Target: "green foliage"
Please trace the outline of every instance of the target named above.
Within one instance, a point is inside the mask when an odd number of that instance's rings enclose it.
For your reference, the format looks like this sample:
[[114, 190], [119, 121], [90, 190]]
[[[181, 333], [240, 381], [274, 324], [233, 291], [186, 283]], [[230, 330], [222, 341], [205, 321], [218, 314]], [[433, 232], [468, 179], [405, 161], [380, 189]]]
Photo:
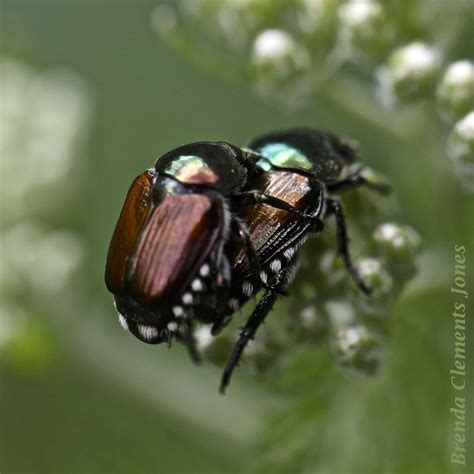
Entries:
[[[474, 255], [472, 194], [473, 170], [472, 6], [470, 1], [202, 0], [159, 2], [104, 2], [11, 2], [2, 2], [1, 85], [1, 127], [0, 404], [0, 472], [129, 472], [204, 473], [218, 472], [443, 474], [452, 471], [449, 458], [453, 446], [452, 391], [448, 375], [453, 363], [452, 285], [454, 244], [466, 245], [466, 255]], [[352, 252], [359, 267], [376, 288], [375, 300], [368, 300], [355, 290], [334, 250], [334, 229], [329, 221], [325, 233], [304, 246], [299, 273], [289, 289], [290, 296], [280, 300], [238, 370], [225, 398], [216, 393], [221, 369], [238, 329], [253, 308], [250, 303], [214, 343], [202, 330], [201, 349], [214, 364], [193, 365], [179, 344], [170, 349], [143, 345], [121, 330], [102, 280], [106, 249], [127, 188], [133, 177], [151, 165], [157, 156], [179, 144], [201, 139], [222, 139], [242, 145], [261, 132], [296, 125], [318, 126], [357, 139], [370, 181], [391, 184], [394, 195], [384, 198], [362, 189], [341, 196], [349, 222]], [[426, 60], [423, 68], [405, 53], [415, 44]], [[474, 281], [470, 262], [466, 281]]]

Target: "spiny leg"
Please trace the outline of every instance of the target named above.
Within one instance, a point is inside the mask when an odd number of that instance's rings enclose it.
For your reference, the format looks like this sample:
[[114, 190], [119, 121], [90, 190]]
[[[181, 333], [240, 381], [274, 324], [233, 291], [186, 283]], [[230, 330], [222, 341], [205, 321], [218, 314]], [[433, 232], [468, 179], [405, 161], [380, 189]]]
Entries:
[[185, 335], [186, 339], [186, 345], [189, 354], [193, 362], [197, 364], [201, 363], [202, 361], [196, 346], [196, 341], [194, 337], [194, 324], [191, 318], [188, 322]]
[[236, 221], [239, 227], [239, 233], [245, 245], [247, 260], [249, 264], [249, 273], [246, 278], [251, 281], [255, 288], [262, 287], [266, 289], [270, 289], [276, 291], [283, 296], [289, 296], [282, 288], [277, 288], [273, 285], [263, 282], [260, 278], [260, 273], [262, 269], [257, 253], [253, 244], [249, 233], [244, 224], [236, 217]]
[[227, 267], [225, 271], [219, 270], [223, 273], [229, 273], [229, 275], [225, 285], [217, 286], [216, 291], [216, 296], [214, 308], [214, 315], [215, 315], [211, 329], [211, 335], [216, 336], [230, 320], [227, 310], [227, 306], [229, 293], [229, 286], [231, 282], [232, 276], [231, 274], [232, 270], [226, 256], [224, 256], [221, 265], [222, 268]]
[[220, 333], [232, 319], [232, 314], [222, 314], [221, 312], [221, 314], [217, 320], [212, 324], [211, 329], [211, 335], [215, 337], [219, 335]]
[[349, 240], [347, 232], [347, 227], [342, 206], [337, 200], [329, 198], [327, 201], [327, 215], [334, 215], [336, 220], [337, 251], [338, 255], [342, 258], [346, 269], [356, 285], [364, 294], [368, 295], [371, 293], [372, 289], [364, 283], [358, 272], [355, 268], [352, 261], [349, 250]]
[[192, 361], [196, 364], [200, 364], [202, 361], [196, 346], [196, 342], [194, 336], [194, 325], [193, 321], [188, 317], [185, 321], [183, 332], [176, 333], [176, 338], [184, 344], [185, 344], [189, 355]]
[[283, 290], [283, 288], [289, 281], [296, 258], [295, 258], [277, 275], [275, 283], [271, 289], [267, 289], [244, 326], [240, 333], [239, 338], [234, 346], [233, 350], [224, 370], [220, 386], [220, 391], [223, 395], [226, 388], [229, 384], [234, 369], [238, 364], [248, 342], [253, 339], [258, 329], [269, 313], [278, 297]]
[[245, 225], [238, 218], [234, 218], [235, 225], [238, 230], [238, 234], [240, 238], [244, 245], [246, 255], [252, 280], [259, 281], [258, 278], [261, 270], [261, 266], [258, 258], [256, 250], [253, 244], [249, 233]]
[[[259, 277], [261, 269], [260, 263], [258, 259], [257, 253], [254, 247], [247, 229], [244, 223], [237, 217], [233, 219], [232, 226], [234, 230], [233, 234], [234, 238], [238, 238], [243, 245], [245, 250], [245, 253], [249, 267], [249, 279], [256, 289], [262, 284]], [[222, 330], [226, 323], [230, 321], [231, 317], [225, 310], [226, 309], [221, 307], [216, 310], [218, 315], [211, 328], [211, 334], [215, 336]]]
[[225, 367], [221, 381], [220, 388], [221, 395], [225, 393], [225, 390], [229, 383], [234, 369], [238, 364], [244, 350], [250, 340], [254, 337], [256, 332], [272, 308], [278, 296], [278, 292], [271, 290], [267, 290], [263, 296], [242, 330], [241, 330], [239, 338], [234, 347], [231, 355]]
[[294, 214], [305, 219], [313, 228], [315, 232], [323, 230], [324, 225], [320, 218], [312, 214], [309, 214], [301, 211], [285, 201], [281, 199], [256, 191], [249, 191], [232, 196], [237, 203], [239, 198], [240, 200], [239, 205], [242, 207], [255, 204], [265, 204], [278, 209], [293, 213]]
[[[211, 334], [214, 336], [218, 335], [220, 332], [230, 320], [230, 316], [227, 310], [229, 285], [232, 283], [232, 270], [229, 262], [226, 256], [224, 254], [221, 264], [222, 267], [228, 267], [229, 278], [225, 287], [218, 288], [217, 291], [216, 303], [214, 309], [214, 314], [213, 323], [211, 327]], [[242, 222], [237, 218], [233, 218], [231, 224], [231, 238], [236, 241], [243, 244], [248, 262], [252, 272], [258, 274], [260, 268], [257, 255], [249, 236]]]

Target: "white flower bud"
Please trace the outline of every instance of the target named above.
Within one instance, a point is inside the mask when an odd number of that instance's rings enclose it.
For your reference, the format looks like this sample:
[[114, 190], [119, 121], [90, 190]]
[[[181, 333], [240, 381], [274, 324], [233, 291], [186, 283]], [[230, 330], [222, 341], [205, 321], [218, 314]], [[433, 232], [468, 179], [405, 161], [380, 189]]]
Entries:
[[377, 372], [384, 357], [380, 336], [362, 325], [350, 326], [337, 329], [332, 337], [332, 348], [337, 361], [341, 366], [367, 374], [371, 375]]
[[270, 92], [281, 92], [281, 86], [291, 85], [295, 83], [300, 83], [309, 67], [310, 63], [310, 58], [305, 48], [294, 40], [289, 34], [282, 30], [275, 29], [271, 29], [263, 32], [256, 38], [253, 46], [252, 59], [256, 75], [257, 84], [263, 93]]
[[284, 31], [275, 29], [271, 29], [263, 32], [255, 39], [253, 50], [253, 58], [256, 65], [269, 65], [273, 67], [275, 72], [284, 75], [290, 73], [292, 68], [305, 67], [308, 63], [309, 59], [306, 53], [292, 38], [289, 34]]
[[210, 327], [206, 325], [207, 326], [202, 326], [198, 328], [194, 331], [194, 337], [197, 350], [202, 353], [210, 347], [214, 339], [211, 333]]
[[380, 255], [390, 272], [398, 277], [406, 279], [412, 276], [415, 269], [415, 259], [419, 251], [421, 243], [421, 239], [417, 233], [412, 228], [393, 223], [385, 223], [378, 226], [373, 235], [373, 240]]
[[324, 36], [330, 32], [334, 27], [333, 21], [337, 4], [337, 0], [301, 0], [298, 4], [299, 9], [297, 12], [297, 16], [296, 21], [299, 28], [304, 32], [311, 35], [315, 34]]
[[204, 359], [215, 365], [221, 366], [227, 359], [229, 354], [233, 347], [235, 334], [231, 331], [227, 331], [217, 336], [213, 336], [211, 333], [210, 326], [206, 325], [196, 328], [193, 334], [198, 354]]
[[468, 191], [474, 192], [474, 111], [472, 111], [456, 124], [448, 140], [448, 155], [452, 161], [457, 175], [464, 188]]
[[370, 0], [353, 0], [341, 5], [338, 10], [338, 16], [340, 24], [338, 31], [338, 37], [340, 53], [343, 56], [354, 59], [362, 54], [367, 57], [374, 58], [380, 57], [380, 52], [391, 36], [391, 29], [387, 24], [384, 10], [380, 3]]
[[393, 300], [394, 294], [393, 290], [394, 286], [393, 278], [386, 270], [380, 260], [373, 258], [365, 258], [357, 262], [356, 267], [363, 281], [370, 287], [372, 291], [369, 297], [361, 293], [360, 289], [356, 288], [353, 289], [353, 295], [356, 303], [360, 310], [366, 314], [384, 317], [388, 314], [388, 307]]
[[443, 115], [448, 119], [461, 117], [468, 112], [474, 103], [474, 62], [467, 60], [461, 60], [451, 64], [447, 69], [438, 90], [438, 98]]
[[396, 98], [407, 100], [420, 98], [428, 95], [431, 90], [439, 68], [440, 62], [440, 54], [435, 48], [420, 42], [416, 42], [400, 48], [394, 51], [389, 58], [386, 66], [379, 71], [379, 78], [381, 85], [382, 100], [388, 104], [393, 103]]

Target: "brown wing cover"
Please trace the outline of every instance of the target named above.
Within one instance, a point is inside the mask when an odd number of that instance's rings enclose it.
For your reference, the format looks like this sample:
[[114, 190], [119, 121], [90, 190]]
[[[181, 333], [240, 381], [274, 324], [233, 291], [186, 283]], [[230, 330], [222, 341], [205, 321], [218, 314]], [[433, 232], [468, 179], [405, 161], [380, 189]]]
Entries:
[[[239, 215], [247, 223], [251, 239], [258, 253], [267, 244], [269, 240], [275, 239], [279, 229], [285, 228], [290, 221], [294, 221], [300, 219], [291, 212], [281, 210], [265, 204], [260, 204], [243, 208]], [[277, 171], [275, 172], [267, 172], [258, 177], [255, 183], [250, 184], [254, 189], [258, 189], [266, 194], [283, 200], [300, 210], [304, 210], [309, 205], [308, 200], [308, 192], [310, 188], [307, 177], [291, 172]], [[237, 261], [242, 261], [245, 257], [241, 251]]]
[[127, 268], [129, 260], [135, 248], [143, 225], [148, 215], [152, 202], [153, 175], [147, 171], [137, 177], [133, 182], [129, 190], [111, 241], [108, 253], [105, 274], [105, 279], [108, 290], [115, 294], [119, 294], [124, 291]]
[[137, 302], [147, 306], [160, 304], [171, 305], [170, 295], [178, 297], [214, 247], [222, 230], [223, 218], [223, 210], [221, 202], [213, 200], [207, 196], [200, 194], [185, 194], [166, 197], [158, 206], [154, 208], [141, 237], [139, 245], [129, 270], [129, 279], [131, 294]]

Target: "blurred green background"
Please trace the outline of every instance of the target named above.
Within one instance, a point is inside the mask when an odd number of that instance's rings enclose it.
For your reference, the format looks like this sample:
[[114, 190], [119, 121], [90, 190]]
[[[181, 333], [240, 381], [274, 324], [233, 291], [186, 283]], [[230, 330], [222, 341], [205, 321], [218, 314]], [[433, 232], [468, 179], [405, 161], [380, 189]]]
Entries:
[[[298, 108], [255, 95], [245, 80], [233, 79], [231, 70], [221, 76], [187, 63], [153, 31], [150, 18], [156, 2], [1, 1], [2, 152], [2, 283], [0, 299], [0, 473], [115, 472], [200, 473], [268, 472], [341, 473], [451, 473], [450, 456], [454, 442], [453, 393], [449, 377], [454, 351], [451, 286], [453, 280], [455, 243], [467, 246], [469, 281], [472, 287], [474, 210], [471, 197], [460, 186], [445, 155], [446, 134], [430, 104], [387, 112], [354, 90], [350, 105], [333, 94], [320, 93]], [[262, 377], [239, 370], [226, 397], [217, 395], [220, 367], [193, 366], [182, 347], [155, 347], [141, 344], [121, 329], [103, 282], [104, 261], [112, 231], [130, 181], [164, 152], [187, 141], [219, 139], [242, 145], [261, 132], [297, 125], [316, 126], [356, 138], [361, 144], [361, 160], [387, 176], [395, 191], [399, 219], [415, 228], [424, 241], [418, 272], [391, 312], [391, 335], [384, 367], [374, 379], [345, 372], [334, 363], [326, 346], [295, 347], [280, 371]], [[460, 25], [452, 50], [453, 60], [472, 54], [472, 18], [466, 16], [466, 3], [448, 11]], [[278, 306], [267, 325], [279, 316]]]

